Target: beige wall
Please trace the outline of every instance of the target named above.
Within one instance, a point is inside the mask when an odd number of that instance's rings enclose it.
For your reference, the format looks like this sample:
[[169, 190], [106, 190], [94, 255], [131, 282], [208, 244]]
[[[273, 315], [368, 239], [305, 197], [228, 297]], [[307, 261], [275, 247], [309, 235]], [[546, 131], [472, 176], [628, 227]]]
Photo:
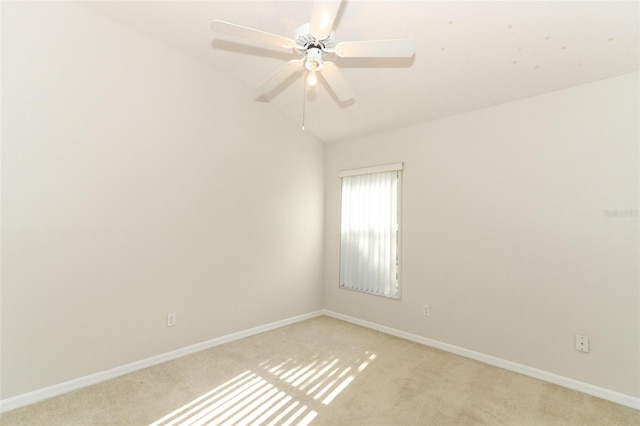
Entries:
[[[638, 209], [639, 174], [638, 73], [615, 78], [327, 147], [325, 186], [325, 308], [334, 311], [557, 374], [636, 397], [640, 395], [640, 321], [638, 217], [606, 217], [605, 210]], [[402, 301], [390, 300], [338, 288], [339, 248], [339, 170], [404, 161], [403, 194]], [[574, 334], [590, 335], [591, 351], [588, 355], [574, 350]], [[422, 317], [422, 305], [431, 305], [431, 318]]]
[[[157, 41], [118, 24], [81, 5], [69, 3], [2, 3], [2, 284], [1, 399], [132, 362], [226, 334], [321, 309], [322, 242], [323, 146], [265, 104], [253, 101], [254, 94], [210, 66]], [[177, 327], [166, 328], [166, 314], [177, 311]]]

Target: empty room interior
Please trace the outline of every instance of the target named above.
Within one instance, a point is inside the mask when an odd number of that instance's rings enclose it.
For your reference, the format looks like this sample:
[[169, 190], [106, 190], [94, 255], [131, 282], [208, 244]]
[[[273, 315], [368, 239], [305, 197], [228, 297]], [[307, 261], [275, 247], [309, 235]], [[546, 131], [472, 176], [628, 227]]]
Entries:
[[636, 1], [519, 2], [395, 1], [1, 1], [1, 223], [0, 423], [5, 425], [208, 424], [416, 425], [421, 424], [640, 424], [640, 4]]

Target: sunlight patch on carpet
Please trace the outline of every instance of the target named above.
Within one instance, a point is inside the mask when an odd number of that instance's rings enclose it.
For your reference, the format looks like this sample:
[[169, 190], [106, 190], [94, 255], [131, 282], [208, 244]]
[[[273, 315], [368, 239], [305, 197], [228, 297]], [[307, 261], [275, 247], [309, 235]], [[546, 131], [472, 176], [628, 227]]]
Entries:
[[239, 425], [259, 424], [270, 425], [309, 425], [318, 415], [318, 409], [330, 404], [377, 356], [367, 351], [360, 357], [321, 359], [314, 357], [304, 360], [275, 357], [261, 363], [262, 374], [247, 370], [154, 422], [149, 426], [194, 426], [228, 424]]

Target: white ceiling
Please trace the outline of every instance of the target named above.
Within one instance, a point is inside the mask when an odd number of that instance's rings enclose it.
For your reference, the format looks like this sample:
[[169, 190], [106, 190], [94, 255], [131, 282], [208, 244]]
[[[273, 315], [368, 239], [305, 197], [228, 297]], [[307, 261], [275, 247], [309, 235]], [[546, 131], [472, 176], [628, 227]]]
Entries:
[[[335, 59], [337, 64], [355, 92], [354, 101], [339, 103], [323, 83], [307, 93], [305, 128], [322, 141], [332, 142], [422, 122], [632, 72], [639, 69], [639, 1], [499, 1], [352, 1], [344, 0], [335, 25], [336, 41], [396, 38], [414, 38], [417, 45], [415, 57], [408, 59]], [[85, 3], [95, 10], [208, 61], [249, 87], [254, 88], [285, 62], [297, 56], [293, 52], [243, 44], [240, 40], [214, 34], [209, 27], [212, 20], [218, 19], [293, 38], [295, 28], [309, 21], [312, 8], [311, 1], [118, 1]], [[269, 94], [268, 103], [299, 124], [302, 124], [304, 78], [299, 74], [297, 79]]]

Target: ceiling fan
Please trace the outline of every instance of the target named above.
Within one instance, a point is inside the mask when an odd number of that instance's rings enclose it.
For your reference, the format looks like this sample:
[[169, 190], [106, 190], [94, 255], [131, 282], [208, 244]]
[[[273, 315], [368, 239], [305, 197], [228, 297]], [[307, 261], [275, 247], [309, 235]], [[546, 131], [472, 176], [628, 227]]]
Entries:
[[340, 101], [346, 101], [353, 98], [353, 92], [337, 67], [331, 60], [334, 56], [349, 58], [378, 58], [383, 57], [402, 58], [414, 56], [415, 50], [415, 41], [410, 39], [396, 39], [336, 42], [333, 24], [341, 4], [341, 0], [330, 0], [328, 1], [315, 1], [312, 10], [311, 21], [298, 27], [295, 31], [293, 39], [218, 20], [212, 21], [211, 28], [214, 32], [239, 38], [262, 45], [294, 49], [302, 58], [291, 60], [278, 69], [262, 82], [256, 89], [263, 94], [270, 92], [287, 79], [291, 74], [307, 69], [306, 83], [314, 87], [320, 73]]

